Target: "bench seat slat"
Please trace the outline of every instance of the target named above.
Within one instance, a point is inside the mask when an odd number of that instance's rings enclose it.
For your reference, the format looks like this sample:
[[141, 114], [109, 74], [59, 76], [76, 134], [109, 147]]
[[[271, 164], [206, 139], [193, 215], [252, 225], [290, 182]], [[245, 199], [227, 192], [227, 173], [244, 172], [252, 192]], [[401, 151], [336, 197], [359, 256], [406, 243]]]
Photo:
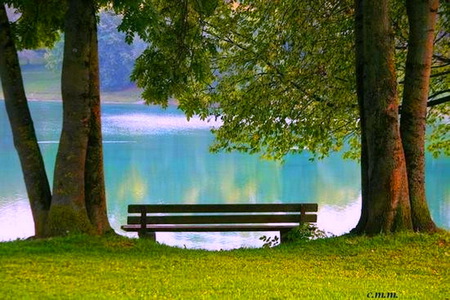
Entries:
[[[297, 222], [295, 223], [304, 222], [317, 222], [317, 215], [306, 214], [302, 216], [299, 214], [292, 214], [248, 215], [198, 215], [176, 216], [171, 215], [161, 216], [151, 216], [147, 215], [145, 223], [150, 224], [219, 224], [242, 223], [284, 223]], [[127, 223], [130, 224], [140, 224], [141, 220], [140, 216], [129, 216]]]
[[318, 203], [288, 203], [284, 204], [280, 203], [275, 204], [213, 204], [215, 205], [207, 204], [163, 204], [132, 204], [128, 206], [128, 213], [140, 213], [144, 208], [147, 212], [156, 213], [205, 213], [212, 212], [219, 213], [234, 212], [238, 213], [251, 212], [299, 212], [303, 208], [305, 212], [318, 212]]
[[[282, 231], [289, 230], [295, 227], [297, 224], [285, 225], [256, 225], [252, 224], [244, 225], [240, 224], [220, 225], [214, 225], [200, 226], [188, 225], [179, 225], [175, 226], [165, 225], [146, 225], [146, 231], [151, 232], [216, 232], [229, 231], [227, 232], [236, 231]], [[141, 230], [141, 226], [136, 224], [137, 225], [123, 225], [121, 228], [125, 231], [132, 232], [136, 232]]]

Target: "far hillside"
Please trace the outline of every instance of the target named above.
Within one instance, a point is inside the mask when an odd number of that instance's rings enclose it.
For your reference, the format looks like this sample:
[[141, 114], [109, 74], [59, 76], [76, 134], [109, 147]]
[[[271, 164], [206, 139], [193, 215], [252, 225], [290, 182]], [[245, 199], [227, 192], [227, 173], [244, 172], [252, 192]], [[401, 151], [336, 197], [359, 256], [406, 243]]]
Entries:
[[[108, 11], [104, 11], [100, 13], [100, 21], [98, 25], [99, 53], [100, 70], [101, 92], [102, 101], [113, 102], [135, 102], [140, 101], [140, 92], [130, 80], [130, 76], [135, 60], [145, 48], [145, 43], [139, 40], [135, 40], [130, 46], [125, 41], [125, 34], [117, 31], [117, 26], [121, 23], [121, 18]], [[63, 43], [63, 36], [61, 40], [56, 43], [52, 49], [25, 50], [20, 52], [19, 55], [27, 97], [30, 100], [61, 100], [61, 95], [60, 78], [64, 44]], [[3, 93], [0, 86], [0, 99], [3, 99]]]

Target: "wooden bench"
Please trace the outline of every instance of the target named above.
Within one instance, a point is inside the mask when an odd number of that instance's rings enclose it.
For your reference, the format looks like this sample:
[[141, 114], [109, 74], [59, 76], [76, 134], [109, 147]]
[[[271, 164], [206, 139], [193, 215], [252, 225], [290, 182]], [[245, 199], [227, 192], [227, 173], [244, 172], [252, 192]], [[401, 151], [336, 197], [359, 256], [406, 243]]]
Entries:
[[211, 232], [276, 231], [280, 232], [280, 241], [282, 242], [287, 232], [303, 223], [317, 222], [317, 217], [318, 205], [314, 203], [290, 203], [288, 204], [200, 204], [196, 205], [182, 204], [141, 204], [143, 205], [133, 204], [128, 206], [128, 212], [127, 225], [120, 226], [124, 231], [131, 232], [138, 232], [139, 237], [145, 237], [155, 239], [155, 232]]

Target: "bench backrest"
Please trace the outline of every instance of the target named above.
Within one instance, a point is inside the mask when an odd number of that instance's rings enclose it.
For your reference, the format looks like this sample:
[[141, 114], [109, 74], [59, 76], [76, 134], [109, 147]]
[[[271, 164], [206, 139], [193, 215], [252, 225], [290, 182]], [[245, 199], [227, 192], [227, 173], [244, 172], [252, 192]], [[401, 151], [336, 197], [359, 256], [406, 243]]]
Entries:
[[141, 224], [143, 228], [145, 224], [237, 224], [280, 223], [294, 223], [317, 222], [317, 215], [312, 213], [318, 212], [318, 205], [315, 203], [290, 203], [288, 204], [198, 204], [194, 205], [186, 204], [149, 204], [141, 205], [133, 204], [128, 206], [128, 224]]

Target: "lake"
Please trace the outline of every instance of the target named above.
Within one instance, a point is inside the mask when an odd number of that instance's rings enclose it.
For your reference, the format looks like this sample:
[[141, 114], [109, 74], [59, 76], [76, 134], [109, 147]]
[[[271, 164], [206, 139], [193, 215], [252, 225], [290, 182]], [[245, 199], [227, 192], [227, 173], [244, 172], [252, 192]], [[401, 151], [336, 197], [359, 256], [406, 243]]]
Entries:
[[[337, 154], [321, 161], [310, 162], [308, 154], [290, 155], [284, 163], [261, 160], [258, 156], [239, 153], [209, 153], [208, 148], [214, 138], [208, 129], [217, 124], [193, 119], [188, 123], [183, 114], [174, 108], [165, 109], [134, 104], [103, 104], [104, 155], [109, 219], [116, 232], [125, 235], [119, 226], [126, 223], [127, 205], [131, 203], [268, 203], [319, 202], [318, 228], [336, 235], [348, 232], [357, 224], [360, 211], [360, 186], [359, 163], [352, 161], [344, 160]], [[11, 133], [4, 106], [4, 101], [0, 101], [0, 241], [29, 237], [34, 233], [31, 214], [19, 163], [13, 144]], [[258, 239], [263, 233], [157, 233], [158, 242], [181, 247], [213, 249], [227, 249], [241, 247], [257, 247], [263, 243]], [[435, 159], [427, 156], [427, 195], [432, 216], [436, 223], [443, 228], [450, 229], [450, 157]], [[61, 102], [31, 102], [30, 107], [33, 115], [38, 138], [44, 157], [48, 174], [51, 182], [61, 125]], [[274, 232], [265, 235], [275, 236]]]

